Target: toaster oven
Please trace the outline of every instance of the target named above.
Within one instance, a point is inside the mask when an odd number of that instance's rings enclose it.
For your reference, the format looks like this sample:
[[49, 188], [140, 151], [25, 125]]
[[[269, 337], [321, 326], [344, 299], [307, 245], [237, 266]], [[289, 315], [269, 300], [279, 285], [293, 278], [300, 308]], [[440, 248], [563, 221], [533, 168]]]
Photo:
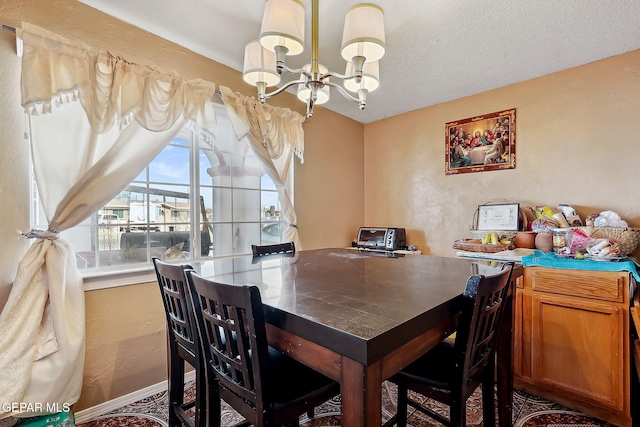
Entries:
[[363, 248], [390, 250], [398, 250], [406, 248], [406, 232], [404, 228], [372, 227], [359, 227], [355, 246]]

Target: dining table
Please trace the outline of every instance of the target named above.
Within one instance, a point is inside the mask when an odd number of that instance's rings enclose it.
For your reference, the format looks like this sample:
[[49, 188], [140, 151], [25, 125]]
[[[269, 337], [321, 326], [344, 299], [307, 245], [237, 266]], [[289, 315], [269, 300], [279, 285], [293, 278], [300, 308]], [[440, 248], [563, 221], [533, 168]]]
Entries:
[[[346, 427], [377, 427], [382, 425], [382, 383], [425, 353], [455, 331], [467, 278], [474, 274], [494, 274], [505, 264], [458, 258], [342, 248], [299, 250], [294, 257], [257, 260], [249, 256], [238, 256], [202, 262], [197, 268], [202, 276], [216, 282], [255, 285], [259, 287], [264, 308], [268, 341], [270, 345], [340, 383], [341, 391], [341, 426]], [[498, 416], [500, 426], [510, 426], [512, 405], [511, 310], [506, 310], [501, 330], [498, 351]]]

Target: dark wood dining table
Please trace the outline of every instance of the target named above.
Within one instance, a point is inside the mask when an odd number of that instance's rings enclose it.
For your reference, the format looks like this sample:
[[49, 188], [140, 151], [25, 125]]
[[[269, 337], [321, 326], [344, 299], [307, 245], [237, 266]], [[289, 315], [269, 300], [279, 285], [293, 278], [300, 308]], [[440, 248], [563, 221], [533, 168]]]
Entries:
[[[295, 259], [284, 258], [252, 263], [252, 258], [243, 256], [204, 262], [199, 267], [203, 276], [218, 282], [257, 285], [260, 289], [265, 311], [269, 343], [295, 359], [339, 382], [341, 386], [342, 426], [375, 427], [382, 425], [382, 383], [437, 344], [455, 330], [462, 294], [469, 276], [476, 273], [489, 274], [502, 266], [491, 267], [477, 260], [344, 249], [299, 250]], [[512, 400], [511, 313], [504, 316], [502, 342], [499, 347], [498, 382], [499, 426], [510, 426]]]

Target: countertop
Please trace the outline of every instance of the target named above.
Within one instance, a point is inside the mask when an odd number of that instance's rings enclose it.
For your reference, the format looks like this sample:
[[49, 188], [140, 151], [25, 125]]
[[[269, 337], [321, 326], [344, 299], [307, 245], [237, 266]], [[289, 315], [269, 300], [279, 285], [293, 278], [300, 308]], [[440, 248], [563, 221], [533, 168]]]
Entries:
[[534, 249], [518, 248], [514, 248], [516, 249], [492, 253], [479, 252], [459, 251], [455, 253], [455, 258], [462, 258], [483, 259], [488, 260], [509, 261], [520, 262], [523, 256], [531, 255], [534, 251]]

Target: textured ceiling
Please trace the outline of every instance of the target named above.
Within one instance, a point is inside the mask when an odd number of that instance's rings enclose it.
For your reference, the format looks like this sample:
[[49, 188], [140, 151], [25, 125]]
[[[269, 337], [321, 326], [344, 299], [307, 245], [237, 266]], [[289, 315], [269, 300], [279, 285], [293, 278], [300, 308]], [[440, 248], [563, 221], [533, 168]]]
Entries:
[[[482, 0], [470, 1], [448, 0], [373, 0], [385, 11], [386, 53], [380, 64], [381, 87], [369, 95], [367, 109], [360, 112], [356, 103], [346, 100], [334, 90], [326, 107], [360, 122], [366, 123], [551, 73], [640, 48], [640, 0]], [[81, 0], [86, 4], [228, 66], [241, 71], [245, 44], [258, 37], [264, 2], [257, 0]], [[345, 15], [349, 8], [363, 0], [320, 0], [320, 62], [336, 73], [344, 73], [344, 63], [339, 52]], [[303, 0], [306, 11], [306, 51], [286, 62], [297, 68], [310, 61], [311, 0]]]

